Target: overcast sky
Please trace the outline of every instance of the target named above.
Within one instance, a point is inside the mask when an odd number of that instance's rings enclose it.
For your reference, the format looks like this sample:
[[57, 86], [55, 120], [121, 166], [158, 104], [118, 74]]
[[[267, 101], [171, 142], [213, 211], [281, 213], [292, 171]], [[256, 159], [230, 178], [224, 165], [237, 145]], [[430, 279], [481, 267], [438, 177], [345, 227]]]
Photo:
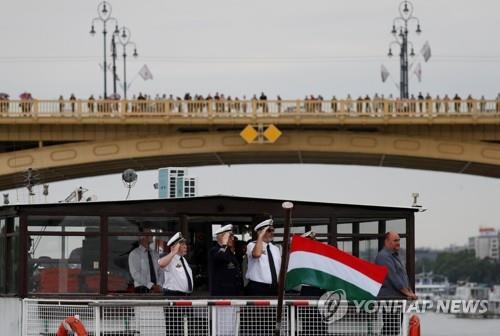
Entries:
[[[399, 2], [395, 0], [311, 0], [307, 1], [285, 0], [140, 1], [112, 1], [114, 17], [130, 28], [140, 56], [135, 60], [130, 56], [128, 79], [135, 79], [129, 92], [161, 93], [182, 95], [186, 92], [208, 94], [218, 91], [231, 95], [248, 95], [265, 90], [270, 98], [278, 93], [285, 98], [296, 99], [308, 94], [321, 94], [326, 97], [380, 93], [397, 95], [398, 91], [393, 82], [399, 80], [397, 57], [390, 60], [386, 56], [391, 38], [390, 32]], [[199, 194], [226, 194], [333, 202], [410, 206], [412, 192], [421, 192], [421, 203], [429, 210], [417, 215], [417, 246], [443, 247], [452, 243], [462, 244], [482, 226], [500, 227], [498, 200], [500, 181], [488, 178], [411, 170], [342, 166], [280, 165], [262, 166], [203, 167], [190, 169], [192, 174], [199, 177]], [[73, 93], [80, 97], [102, 94], [102, 25], [96, 25], [97, 34], [93, 37], [89, 34], [91, 22], [96, 15], [97, 1], [45, 0], [4, 1], [0, 15], [2, 46], [0, 53], [0, 89], [14, 97], [26, 89], [39, 99], [52, 99]], [[500, 4], [499, 0], [415, 0], [415, 14], [420, 20], [423, 32], [422, 36], [410, 35], [417, 52], [428, 39], [433, 51], [433, 59], [423, 65], [423, 81], [419, 83], [411, 76], [410, 91], [414, 93], [453, 94], [495, 97], [500, 90], [500, 45], [498, 41]], [[61, 200], [75, 187], [83, 185], [101, 200], [123, 199], [126, 193], [118, 175], [51, 184], [50, 202]], [[157, 197], [152, 185], [156, 180], [156, 172], [141, 172], [131, 198]], [[146, 83], [135, 74], [146, 63], [155, 77]], [[380, 79], [380, 64], [385, 64], [393, 74], [384, 85]], [[122, 64], [119, 58], [118, 75], [122, 75]], [[113, 89], [108, 75], [108, 93]], [[16, 200], [16, 191], [10, 191], [12, 200]], [[19, 200], [23, 200], [24, 191], [19, 190]]]

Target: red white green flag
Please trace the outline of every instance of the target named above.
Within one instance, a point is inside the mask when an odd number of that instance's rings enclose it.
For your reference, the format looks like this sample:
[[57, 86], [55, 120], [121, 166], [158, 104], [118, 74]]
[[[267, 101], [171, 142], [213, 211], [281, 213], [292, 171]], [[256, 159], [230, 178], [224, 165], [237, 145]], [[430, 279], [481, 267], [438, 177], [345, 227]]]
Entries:
[[296, 235], [292, 237], [288, 269], [285, 284], [286, 289], [292, 289], [300, 285], [308, 285], [320, 288], [325, 290], [332, 291], [341, 289], [345, 291], [347, 300], [367, 300], [376, 298], [384, 281], [387, 274], [386, 268], [355, 257], [334, 247]]

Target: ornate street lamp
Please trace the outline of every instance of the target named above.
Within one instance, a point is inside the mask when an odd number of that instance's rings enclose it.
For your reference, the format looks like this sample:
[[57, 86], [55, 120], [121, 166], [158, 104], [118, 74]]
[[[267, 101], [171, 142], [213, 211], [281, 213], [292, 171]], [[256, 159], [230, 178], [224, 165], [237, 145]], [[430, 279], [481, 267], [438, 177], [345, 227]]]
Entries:
[[[405, 0], [400, 3], [399, 8], [400, 16], [394, 19], [391, 32], [394, 37], [394, 41], [390, 42], [388, 56], [393, 57], [392, 46], [395, 45], [399, 46], [400, 50], [400, 96], [401, 99], [409, 99], [409, 74], [408, 55], [413, 58], [415, 55], [414, 48], [412, 42], [408, 40], [409, 30], [409, 25], [412, 21], [416, 23], [416, 28], [415, 32], [418, 34], [422, 33], [421, 29], [419, 19], [413, 16], [414, 6], [410, 1]], [[407, 53], [410, 45], [410, 53]]]
[[103, 25], [103, 29], [104, 53], [103, 65], [104, 69], [104, 99], [107, 99], [107, 68], [106, 45], [107, 23], [111, 21], [115, 23], [115, 28], [114, 33], [118, 33], [118, 22], [115, 18], [111, 17], [112, 8], [110, 3], [106, 1], [102, 1], [97, 7], [98, 16], [92, 20], [92, 24], [90, 32], [91, 35], [95, 35], [96, 31], [95, 30], [95, 26], [96, 22], [100, 21]]
[[124, 26], [119, 29], [118, 33], [115, 33], [118, 38], [118, 42], [122, 45], [123, 51], [123, 83], [124, 99], [127, 99], [127, 91], [126, 68], [126, 59], [127, 55], [126, 48], [128, 45], [132, 45], [134, 49], [133, 54], [131, 54], [135, 57], [138, 57], [137, 48], [135, 43], [130, 40], [131, 36], [131, 32], [130, 31], [127, 27]]

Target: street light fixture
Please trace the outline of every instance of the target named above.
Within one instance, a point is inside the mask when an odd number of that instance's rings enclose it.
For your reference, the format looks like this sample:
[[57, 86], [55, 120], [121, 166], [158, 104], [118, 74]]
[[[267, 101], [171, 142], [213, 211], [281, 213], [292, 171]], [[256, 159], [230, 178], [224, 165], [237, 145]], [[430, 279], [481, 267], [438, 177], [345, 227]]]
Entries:
[[126, 48], [129, 45], [133, 45], [134, 49], [133, 53], [133, 57], [138, 57], [137, 48], [135, 43], [130, 40], [131, 36], [131, 32], [130, 31], [127, 27], [124, 26], [120, 28], [120, 30], [116, 33], [115, 33], [118, 38], [118, 42], [122, 45], [123, 51], [123, 83], [124, 99], [127, 99], [127, 91], [126, 68], [126, 59], [127, 55]]
[[[408, 41], [409, 30], [408, 28], [411, 21], [416, 22], [417, 26], [415, 33], [419, 34], [422, 32], [419, 19], [414, 16], [413, 17], [414, 7], [413, 3], [407, 0], [400, 2], [399, 9], [400, 16], [394, 19], [391, 32], [395, 39], [390, 43], [388, 56], [393, 57], [392, 46], [397, 45], [400, 49], [400, 73], [401, 71], [400, 80], [400, 99], [409, 99], [409, 76], [408, 55], [413, 58], [415, 54], [412, 41]], [[409, 55], [408, 53], [409, 45], [411, 47]], [[399, 29], [399, 34], [397, 33]]]
[[96, 22], [102, 22], [103, 26], [103, 30], [104, 52], [103, 66], [104, 74], [104, 99], [107, 99], [107, 67], [106, 46], [107, 24], [109, 22], [115, 22], [115, 28], [114, 33], [118, 32], [118, 20], [111, 16], [112, 8], [110, 3], [106, 1], [102, 1], [97, 7], [98, 17], [94, 18], [92, 22], [90, 33], [93, 37], [96, 34], [95, 27]]

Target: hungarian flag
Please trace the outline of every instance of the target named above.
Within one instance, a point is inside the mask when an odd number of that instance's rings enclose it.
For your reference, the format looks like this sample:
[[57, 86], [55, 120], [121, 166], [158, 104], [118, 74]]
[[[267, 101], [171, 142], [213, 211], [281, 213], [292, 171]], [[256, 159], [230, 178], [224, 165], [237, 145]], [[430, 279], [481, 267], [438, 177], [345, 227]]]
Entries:
[[387, 274], [386, 268], [355, 257], [334, 247], [315, 241], [295, 235], [292, 239], [290, 250], [289, 264], [285, 284], [286, 289], [291, 289], [301, 285], [308, 285], [330, 291], [339, 290], [345, 291], [347, 300], [367, 300], [376, 298]]

